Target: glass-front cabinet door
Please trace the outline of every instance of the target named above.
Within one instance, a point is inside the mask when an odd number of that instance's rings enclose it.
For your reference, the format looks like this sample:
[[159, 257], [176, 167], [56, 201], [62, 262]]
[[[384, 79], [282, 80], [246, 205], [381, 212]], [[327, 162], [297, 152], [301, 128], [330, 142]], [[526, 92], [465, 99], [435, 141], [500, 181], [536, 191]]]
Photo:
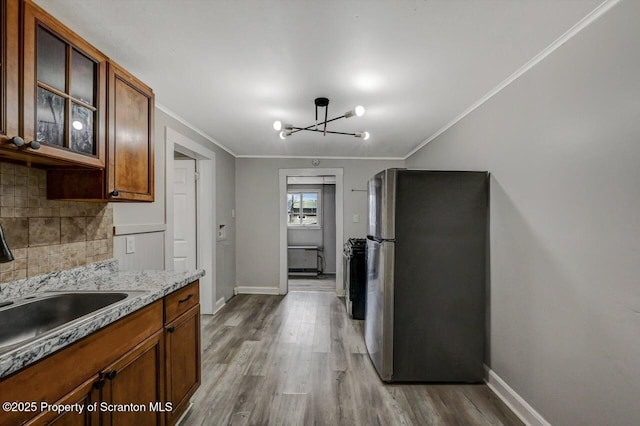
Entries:
[[19, 9], [18, 0], [0, 0], [0, 146], [5, 144], [13, 137], [18, 135], [18, 78], [19, 56], [18, 52], [19, 44], [18, 30], [19, 14]]
[[37, 141], [41, 146], [39, 154], [93, 167], [104, 167], [105, 150], [106, 88], [106, 57], [37, 6], [27, 1], [24, 5], [24, 109], [23, 132], [26, 141]]

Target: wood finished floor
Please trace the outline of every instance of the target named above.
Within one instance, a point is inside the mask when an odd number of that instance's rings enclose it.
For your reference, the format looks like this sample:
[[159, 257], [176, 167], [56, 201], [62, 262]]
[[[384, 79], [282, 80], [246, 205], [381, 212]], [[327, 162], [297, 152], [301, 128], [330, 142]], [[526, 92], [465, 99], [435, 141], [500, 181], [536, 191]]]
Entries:
[[202, 316], [202, 385], [193, 398], [194, 406], [182, 425], [522, 425], [515, 415], [484, 385], [388, 385], [380, 381], [368, 357], [362, 335], [364, 322], [350, 319], [346, 314], [343, 302], [333, 294], [326, 292], [291, 292], [287, 296], [237, 295], [216, 316]]
[[288, 287], [289, 291], [312, 291], [331, 292], [335, 294], [336, 282], [335, 277], [330, 278], [319, 278], [297, 279], [288, 279]]

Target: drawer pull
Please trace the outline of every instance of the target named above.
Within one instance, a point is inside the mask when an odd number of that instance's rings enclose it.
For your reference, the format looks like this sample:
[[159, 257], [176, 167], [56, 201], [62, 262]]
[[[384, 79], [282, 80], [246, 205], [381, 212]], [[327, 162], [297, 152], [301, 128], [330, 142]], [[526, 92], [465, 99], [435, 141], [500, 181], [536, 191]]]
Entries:
[[169, 333], [173, 333], [176, 329], [176, 327], [174, 326], [172, 326], [167, 329], [167, 330]]
[[106, 376], [109, 380], [113, 380], [116, 376], [118, 371], [114, 370], [106, 374]]
[[98, 390], [103, 388], [105, 384], [105, 379], [101, 379], [94, 383], [93, 387]]
[[186, 298], [182, 299], [181, 298], [178, 302], [178, 304], [182, 304], [182, 303], [186, 302], [191, 299], [194, 295], [192, 292], [191, 294], [189, 294]]

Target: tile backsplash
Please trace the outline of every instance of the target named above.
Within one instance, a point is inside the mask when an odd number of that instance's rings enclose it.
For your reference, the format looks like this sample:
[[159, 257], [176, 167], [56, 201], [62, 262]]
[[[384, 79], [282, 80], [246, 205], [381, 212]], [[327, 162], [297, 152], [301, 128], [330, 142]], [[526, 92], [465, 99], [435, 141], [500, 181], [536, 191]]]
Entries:
[[40, 169], [0, 162], [0, 223], [4, 230], [6, 240], [16, 260], [0, 265], [0, 283], [71, 268], [113, 257], [113, 209], [107, 202], [87, 202], [46, 200], [46, 171]]

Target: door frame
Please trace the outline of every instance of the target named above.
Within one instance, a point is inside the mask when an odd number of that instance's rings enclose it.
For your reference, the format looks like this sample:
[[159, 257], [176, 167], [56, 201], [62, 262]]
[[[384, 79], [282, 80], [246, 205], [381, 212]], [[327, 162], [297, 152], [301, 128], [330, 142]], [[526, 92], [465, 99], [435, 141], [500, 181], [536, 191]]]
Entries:
[[215, 232], [216, 217], [215, 152], [195, 142], [165, 125], [165, 218], [166, 222], [165, 243], [165, 270], [173, 270], [174, 202], [172, 188], [175, 150], [196, 160], [196, 171], [199, 177], [196, 186], [197, 268], [205, 270], [205, 275], [200, 278], [200, 301], [202, 314], [213, 314], [216, 306], [216, 267], [215, 263], [216, 255], [216, 237]]
[[343, 241], [343, 234], [344, 230], [343, 225], [344, 216], [343, 211], [343, 168], [314, 168], [312, 169], [279, 169], [279, 197], [280, 248], [280, 272], [279, 293], [283, 295], [288, 292], [287, 229], [287, 213], [286, 209], [287, 201], [287, 177], [292, 176], [335, 176], [336, 180], [335, 203], [336, 225], [336, 295], [342, 297], [345, 293], [343, 281], [343, 268], [342, 263]]

